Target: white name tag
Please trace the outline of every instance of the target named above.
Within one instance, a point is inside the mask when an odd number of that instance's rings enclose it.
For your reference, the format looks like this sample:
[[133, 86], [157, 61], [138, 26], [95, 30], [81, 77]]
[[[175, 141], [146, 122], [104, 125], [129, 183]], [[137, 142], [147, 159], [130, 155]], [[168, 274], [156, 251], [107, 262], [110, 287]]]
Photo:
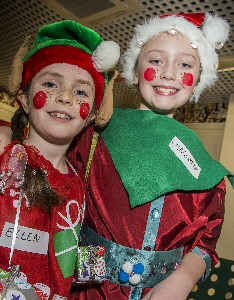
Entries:
[[[16, 242], [14, 248], [15, 249], [23, 251], [41, 254], [47, 254], [49, 242], [49, 233], [47, 232], [42, 231], [22, 226], [18, 225], [16, 238]], [[0, 238], [0, 245], [4, 247], [11, 248], [13, 232], [14, 230], [14, 224], [12, 223], [6, 222], [3, 229], [2, 234]]]
[[170, 143], [169, 146], [174, 153], [181, 161], [193, 176], [197, 179], [198, 179], [201, 169], [195, 160], [191, 153], [181, 141], [176, 137], [174, 137]]

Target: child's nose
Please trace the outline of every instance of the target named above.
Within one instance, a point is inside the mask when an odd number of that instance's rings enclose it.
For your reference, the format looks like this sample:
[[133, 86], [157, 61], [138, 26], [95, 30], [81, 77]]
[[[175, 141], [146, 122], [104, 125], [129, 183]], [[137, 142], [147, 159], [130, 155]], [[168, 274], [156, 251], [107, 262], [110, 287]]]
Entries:
[[165, 65], [162, 70], [160, 77], [162, 79], [171, 80], [175, 81], [176, 79], [176, 72], [174, 67], [173, 64], [172, 64], [169, 63]]
[[57, 97], [56, 98], [56, 102], [59, 103], [66, 105], [72, 105], [73, 103], [73, 95], [71, 91], [67, 89], [63, 89], [65, 90], [60, 91]]

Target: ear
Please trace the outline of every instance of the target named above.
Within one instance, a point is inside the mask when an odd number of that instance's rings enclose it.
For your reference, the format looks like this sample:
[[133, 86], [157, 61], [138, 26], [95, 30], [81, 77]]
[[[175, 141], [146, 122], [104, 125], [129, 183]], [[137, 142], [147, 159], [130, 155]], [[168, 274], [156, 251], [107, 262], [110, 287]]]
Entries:
[[20, 102], [25, 112], [25, 113], [29, 114], [29, 101], [27, 95], [21, 90], [19, 90], [17, 94], [17, 98], [19, 102]]

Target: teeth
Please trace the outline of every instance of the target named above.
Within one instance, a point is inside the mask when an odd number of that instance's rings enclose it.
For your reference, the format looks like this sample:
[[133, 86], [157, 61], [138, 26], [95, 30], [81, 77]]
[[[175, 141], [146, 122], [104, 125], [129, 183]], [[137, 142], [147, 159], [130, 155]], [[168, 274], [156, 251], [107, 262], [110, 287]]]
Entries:
[[63, 119], [70, 119], [66, 114], [60, 113], [51, 113], [52, 116]]
[[170, 89], [161, 87], [157, 87], [157, 91], [158, 90], [164, 93], [172, 93], [177, 91], [177, 89]]

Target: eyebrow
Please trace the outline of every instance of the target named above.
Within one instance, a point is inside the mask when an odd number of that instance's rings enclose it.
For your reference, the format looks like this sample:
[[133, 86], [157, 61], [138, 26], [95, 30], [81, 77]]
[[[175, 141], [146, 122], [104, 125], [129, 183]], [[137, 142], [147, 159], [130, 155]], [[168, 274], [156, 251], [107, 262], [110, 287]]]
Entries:
[[79, 83], [90, 86], [92, 90], [94, 89], [92, 85], [89, 81], [81, 79], [76, 79], [76, 82]]
[[[63, 78], [63, 75], [59, 73], [46, 71], [46, 72], [43, 73], [38, 76], [38, 79], [46, 75], [48, 75], [59, 78]], [[90, 86], [92, 90], [94, 89], [91, 83], [87, 80], [80, 79], [76, 79], [76, 82], [79, 83]]]
[[[163, 53], [164, 55], [165, 51], [164, 50], [156, 49], [152, 49], [154, 50], [150, 50], [145, 53], [146, 54], [150, 53], [151, 52], [156, 52], [154, 51], [161, 53]], [[186, 56], [190, 56], [194, 58], [196, 60], [197, 60], [195, 56], [192, 54], [187, 53], [183, 52], [178, 53]]]

